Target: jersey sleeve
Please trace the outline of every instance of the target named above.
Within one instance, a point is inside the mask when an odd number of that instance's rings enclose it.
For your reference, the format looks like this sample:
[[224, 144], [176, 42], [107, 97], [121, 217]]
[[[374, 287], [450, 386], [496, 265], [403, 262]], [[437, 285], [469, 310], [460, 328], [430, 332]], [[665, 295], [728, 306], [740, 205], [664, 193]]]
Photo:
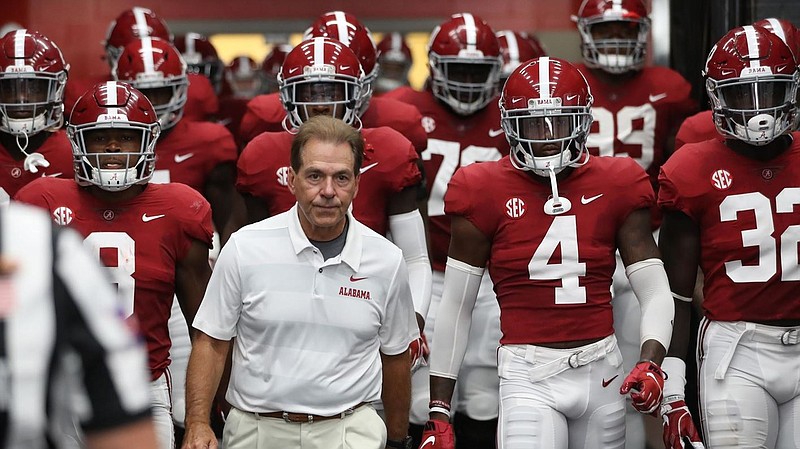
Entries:
[[266, 179], [269, 179], [268, 167], [265, 162], [264, 153], [266, 146], [266, 138], [262, 136], [250, 142], [243, 150], [237, 162], [237, 174], [236, 187], [239, 192], [243, 194], [247, 194], [254, 197], [263, 197], [262, 187]]
[[[385, 172], [389, 182], [390, 187], [393, 192], [398, 192], [408, 187], [417, 185], [421, 181], [422, 177], [418, 163], [419, 156], [416, 150], [410, 141], [402, 134], [393, 128], [387, 127], [376, 128], [366, 145], [381, 146], [372, 150], [380, 152], [384, 155], [391, 154], [387, 161], [390, 165], [390, 171]], [[390, 148], [392, 152], [385, 151]]]
[[204, 244], [209, 248], [213, 248], [212, 241], [213, 229], [211, 208], [209, 203], [197, 192], [189, 187], [182, 184], [174, 183], [169, 185], [176, 186], [174, 193], [174, 205], [184, 213], [179, 214], [179, 222], [181, 237], [177, 255], [178, 259], [182, 259], [188, 252], [193, 240], [198, 240]]
[[[487, 192], [491, 185], [486, 179], [484, 167], [495, 164], [490, 161], [478, 164], [474, 164], [458, 169], [450, 180], [444, 199], [444, 209], [446, 215], [462, 216], [468, 220], [486, 236], [490, 239], [495, 233], [497, 223], [494, 215], [488, 211], [494, 210], [489, 203]], [[472, 188], [477, 186], [481, 189]]]
[[229, 130], [222, 125], [214, 123], [204, 123], [203, 132], [206, 136], [206, 140], [208, 143], [207, 151], [212, 152], [213, 156], [208, 158], [207, 161], [211, 166], [206, 168], [208, 173], [218, 165], [226, 163], [236, 162], [238, 158], [238, 149], [233, 136]]
[[80, 392], [90, 404], [90, 414], [83, 424], [87, 430], [101, 430], [135, 421], [150, 414], [149, 377], [146, 353], [133, 320], [124, 320], [122, 311], [116, 295], [98, 263], [84, 250], [82, 238], [72, 230], [62, 228], [54, 233], [54, 289], [56, 293], [57, 313], [57, 341], [72, 348], [78, 355], [82, 363], [83, 373], [83, 387]]
[[621, 226], [623, 222], [633, 211], [644, 208], [651, 209], [656, 205], [656, 200], [654, 191], [648, 175], [634, 159], [628, 158], [613, 158], [609, 159], [594, 157], [597, 159], [607, 162], [613, 163], [616, 169], [609, 172], [609, 179], [616, 183], [617, 190], [621, 193], [617, 206], [621, 209], [621, 213], [616, 215], [621, 219], [617, 226]]
[[45, 184], [47, 184], [47, 179], [53, 179], [51, 178], [38, 178], [23, 187], [14, 195], [13, 200], [23, 203], [49, 210], [49, 205], [45, 191]]
[[285, 112], [279, 98], [278, 94], [267, 94], [254, 97], [247, 105], [247, 109], [242, 118], [239, 130], [239, 137], [241, 142], [246, 143], [252, 140], [263, 132], [274, 132], [282, 130], [282, 121], [285, 116]]

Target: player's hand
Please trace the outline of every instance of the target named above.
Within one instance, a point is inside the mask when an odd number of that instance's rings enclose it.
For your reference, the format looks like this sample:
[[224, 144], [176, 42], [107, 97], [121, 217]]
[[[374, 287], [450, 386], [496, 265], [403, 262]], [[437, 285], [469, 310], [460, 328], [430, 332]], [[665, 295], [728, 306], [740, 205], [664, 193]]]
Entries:
[[639, 361], [631, 372], [625, 379], [620, 389], [620, 394], [627, 395], [630, 391], [633, 407], [641, 413], [657, 415], [657, 411], [661, 403], [666, 376], [659, 366], [655, 363], [651, 361]]
[[430, 419], [425, 425], [419, 449], [455, 449], [454, 438], [453, 426], [448, 422], [435, 419]]
[[661, 413], [663, 421], [663, 439], [666, 449], [683, 449], [687, 448], [696, 449], [705, 449], [683, 397], [677, 396], [672, 396], [665, 399], [661, 407]]
[[420, 333], [420, 337], [413, 341], [409, 346], [409, 351], [411, 355], [411, 371], [412, 373], [416, 371], [420, 368], [428, 365], [428, 360], [430, 352], [426, 337], [424, 333]]

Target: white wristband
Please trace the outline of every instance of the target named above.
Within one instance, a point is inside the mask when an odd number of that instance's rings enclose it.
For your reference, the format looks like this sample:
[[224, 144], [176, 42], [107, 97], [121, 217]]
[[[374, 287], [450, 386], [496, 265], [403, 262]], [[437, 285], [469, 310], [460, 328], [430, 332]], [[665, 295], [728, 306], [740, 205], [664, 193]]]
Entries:
[[685, 396], [686, 374], [686, 367], [685, 363], [682, 359], [675, 357], [665, 357], [661, 366], [662, 370], [667, 374], [667, 378], [665, 382], [663, 393], [663, 397], [680, 397], [682, 400]]
[[446, 415], [449, 419], [451, 416], [451, 411], [443, 407], [437, 406], [431, 406], [430, 409], [430, 413], [440, 413]]

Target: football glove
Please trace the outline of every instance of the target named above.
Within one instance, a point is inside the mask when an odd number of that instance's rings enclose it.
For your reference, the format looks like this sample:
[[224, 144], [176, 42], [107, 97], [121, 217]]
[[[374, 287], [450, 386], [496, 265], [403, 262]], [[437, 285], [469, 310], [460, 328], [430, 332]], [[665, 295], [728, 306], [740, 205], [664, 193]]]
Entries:
[[420, 333], [420, 337], [413, 341], [409, 346], [409, 351], [411, 355], [411, 371], [412, 373], [416, 371], [420, 368], [428, 365], [428, 360], [430, 352], [426, 337], [424, 333]]
[[425, 425], [419, 449], [455, 449], [453, 426], [448, 422], [431, 419]]
[[638, 411], [645, 414], [652, 414], [656, 417], [663, 395], [664, 383], [666, 376], [659, 366], [655, 363], [648, 360], [638, 362], [631, 372], [625, 379], [620, 389], [620, 394], [626, 395], [630, 392], [633, 407]]
[[687, 406], [682, 396], [671, 396], [664, 399], [661, 409], [661, 413], [663, 421], [663, 439], [666, 449], [683, 449], [687, 448], [696, 449], [704, 449], [704, 447]]

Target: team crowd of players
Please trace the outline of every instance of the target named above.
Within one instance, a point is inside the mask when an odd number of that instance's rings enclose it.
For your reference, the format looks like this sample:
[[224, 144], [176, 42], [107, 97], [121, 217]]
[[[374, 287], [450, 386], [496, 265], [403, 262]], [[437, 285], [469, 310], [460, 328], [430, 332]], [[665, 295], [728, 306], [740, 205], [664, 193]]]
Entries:
[[[359, 190], [352, 204], [352, 217], [397, 244], [405, 260], [420, 337], [409, 345], [413, 369], [408, 441], [388, 441], [387, 447], [454, 448], [645, 448], [645, 414], [662, 418], [665, 447], [798, 447], [800, 404], [800, 264], [800, 170], [797, 144], [800, 31], [784, 19], [766, 19], [732, 29], [712, 48], [702, 70], [711, 110], [699, 112], [688, 82], [675, 71], [646, 64], [650, 21], [642, 0], [584, 0], [575, 18], [582, 42], [581, 65], [548, 55], [534, 35], [494, 28], [472, 13], [456, 13], [431, 31], [428, 53], [429, 77], [422, 91], [407, 85], [412, 54], [399, 33], [388, 33], [379, 43], [353, 14], [335, 10], [317, 17], [298, 46], [276, 45], [261, 64], [240, 56], [225, 67], [208, 38], [195, 33], [174, 37], [163, 20], [144, 7], [124, 11], [112, 22], [104, 45], [110, 73], [101, 80], [69, 79], [69, 64], [45, 30], [14, 29], [0, 40], [0, 201], [16, 200], [47, 208], [56, 224], [74, 227], [108, 270], [126, 314], [137, 319], [147, 347], [153, 415], [162, 448], [182, 447], [184, 422], [186, 362], [191, 349], [190, 326], [201, 303], [220, 247], [241, 227], [287, 211], [297, 201], [288, 186], [291, 145], [298, 128], [314, 115], [330, 115], [359, 130], [364, 141]], [[222, 382], [212, 422], [222, 423], [227, 410]]]

